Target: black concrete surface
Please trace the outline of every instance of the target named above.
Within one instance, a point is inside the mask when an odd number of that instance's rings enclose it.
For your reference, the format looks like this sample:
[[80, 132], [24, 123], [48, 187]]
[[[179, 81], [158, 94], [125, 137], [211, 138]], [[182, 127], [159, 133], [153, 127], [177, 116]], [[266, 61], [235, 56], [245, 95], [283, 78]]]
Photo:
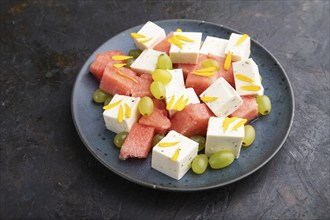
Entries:
[[[0, 219], [227, 219], [329, 219], [329, 185], [329, 118], [329, 1], [324, 0], [314, 1], [185, 1], [118, 1], [24, 0], [0, 0], [0, 53], [1, 57], [0, 96]], [[125, 180], [106, 169], [90, 154], [78, 137], [72, 121], [70, 108], [71, 94], [75, 78], [88, 56], [101, 44], [119, 32], [150, 20], [170, 19], [171, 18], [184, 18], [204, 20], [225, 25], [249, 34], [272, 52], [287, 72], [294, 90], [296, 107], [295, 118], [289, 137], [280, 152], [264, 167], [252, 175], [238, 182], [218, 189], [193, 193], [174, 193], [148, 189]]]

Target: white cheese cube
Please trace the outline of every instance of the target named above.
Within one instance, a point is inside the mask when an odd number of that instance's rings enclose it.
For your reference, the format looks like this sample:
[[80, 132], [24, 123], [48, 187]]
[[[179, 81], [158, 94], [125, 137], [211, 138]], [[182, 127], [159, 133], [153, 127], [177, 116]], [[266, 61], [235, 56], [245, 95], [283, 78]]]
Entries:
[[[167, 106], [166, 106], [169, 112], [170, 117], [175, 114], [179, 109], [180, 111], [184, 109], [184, 107], [190, 104], [195, 104], [200, 103], [200, 101], [193, 88], [187, 88], [182, 91], [174, 94], [172, 96], [166, 97], [166, 102]], [[180, 107], [180, 103], [182, 104], [184, 101], [185, 105], [181, 105]]]
[[169, 50], [170, 56], [170, 57], [173, 63], [175, 63], [196, 64], [198, 62], [199, 52], [201, 41], [202, 33], [196, 32], [174, 32], [173, 36], [177, 36], [180, 35], [190, 39], [191, 40], [193, 40], [193, 42], [183, 41], [185, 40], [181, 40], [179, 41], [183, 44], [182, 48], [181, 48], [174, 44], [171, 44], [170, 51]]
[[229, 124], [228, 128], [224, 132], [224, 123], [225, 117], [217, 118], [219, 117], [212, 117], [209, 119], [206, 139], [205, 148], [205, 154], [210, 157], [212, 154], [224, 149], [231, 150], [234, 154], [235, 158], [239, 158], [240, 151], [244, 136], [244, 124], [236, 129], [232, 128], [239, 123], [243, 119], [239, 118]]
[[[150, 21], [148, 21], [137, 33], [142, 35], [146, 37], [144, 38], [133, 38], [136, 46], [140, 49], [142, 50], [147, 49], [151, 49], [164, 39], [166, 36], [165, 30], [154, 23]], [[149, 40], [145, 42], [144, 43], [145, 40]]]
[[232, 59], [232, 61], [238, 61], [248, 59], [250, 55], [250, 46], [251, 42], [250, 41], [250, 37], [247, 37], [242, 43], [237, 46], [236, 45], [237, 41], [242, 37], [242, 35], [234, 33], [233, 32], [230, 36], [228, 43], [225, 50], [225, 55], [227, 55], [229, 51], [231, 51]]
[[[111, 105], [115, 105], [115, 106], [103, 112], [104, 121], [105, 121], [106, 128], [116, 133], [122, 132], [124, 131], [129, 132], [135, 122], [137, 122], [141, 115], [140, 114], [138, 108], [138, 103], [140, 99], [138, 96], [137, 98], [128, 96], [120, 95], [116, 94], [113, 98], [109, 104], [109, 106]], [[123, 121], [121, 122], [118, 121], [120, 108], [122, 108], [124, 114], [123, 115]], [[130, 114], [129, 116], [129, 112], [130, 110]]]
[[252, 58], [249, 59], [240, 61], [238, 61], [233, 63], [233, 70], [236, 88], [237, 93], [242, 96], [247, 95], [263, 95], [264, 91], [264, 89], [262, 85], [260, 80], [260, 76], [257, 64], [256, 64]]
[[221, 117], [225, 117], [231, 114], [243, 104], [243, 100], [242, 99], [232, 86], [222, 77], [220, 77], [200, 95], [201, 100], [207, 105], [216, 116]]
[[229, 40], [220, 38], [209, 36], [207, 36], [200, 50], [200, 53], [203, 54], [208, 55], [209, 53], [216, 56], [223, 57], [224, 59], [225, 55], [225, 49], [228, 43], [228, 41]]
[[174, 69], [172, 70], [168, 70], [172, 77], [171, 81], [165, 85], [166, 93], [166, 99], [174, 94], [183, 92], [185, 88], [185, 86], [183, 74], [182, 69]]
[[[198, 143], [172, 130], [155, 146], [153, 147], [152, 154], [152, 158], [151, 167], [175, 179], [179, 180], [187, 173], [191, 166], [191, 163], [194, 157], [197, 156], [198, 150]], [[168, 144], [172, 144], [172, 146], [162, 146], [162, 143]]]
[[150, 49], [147, 49], [142, 52], [135, 61], [131, 64], [130, 68], [140, 74], [146, 73], [151, 74], [156, 68], [159, 55], [164, 54], [164, 52], [162, 52]]

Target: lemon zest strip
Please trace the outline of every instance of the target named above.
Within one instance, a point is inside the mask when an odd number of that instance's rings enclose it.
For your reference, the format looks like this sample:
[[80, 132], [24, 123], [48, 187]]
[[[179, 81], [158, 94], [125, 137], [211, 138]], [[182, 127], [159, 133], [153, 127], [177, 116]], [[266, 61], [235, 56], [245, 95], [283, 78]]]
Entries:
[[235, 78], [242, 81], [246, 82], [250, 82], [251, 83], [255, 81], [251, 78], [242, 74], [238, 74], [240, 73], [236, 74], [235, 73]]
[[186, 106], [189, 100], [189, 98], [186, 98], [186, 99], [182, 101], [179, 105], [176, 110], [178, 111], [182, 111]]
[[124, 119], [124, 110], [123, 105], [120, 105], [117, 117], [117, 121], [120, 123], [122, 123]]
[[181, 50], [183, 46], [183, 43], [175, 36], [171, 37], [169, 40], [168, 38], [168, 42], [177, 46], [178, 46]]
[[143, 35], [135, 32], [133, 32], [130, 34], [132, 38], [136, 39], [141, 38], [145, 38], [147, 37]]
[[252, 85], [248, 86], [241, 86], [240, 89], [241, 89], [249, 91], [258, 91], [262, 88], [258, 85]]
[[232, 129], [232, 131], [237, 129], [242, 126], [247, 122], [247, 119], [241, 119]]
[[226, 132], [230, 124], [237, 120], [239, 118], [235, 117], [231, 117], [233, 118], [226, 117], [224, 120], [222, 125], [224, 132]]
[[174, 95], [169, 99], [171, 100], [167, 103], [166, 108], [168, 110], [170, 110], [171, 109], [175, 99], [175, 95]]
[[215, 73], [213, 72], [197, 72], [195, 71], [191, 73], [193, 73], [193, 74], [201, 76], [210, 77], [215, 75]]
[[161, 147], [171, 147], [176, 145], [181, 141], [176, 141], [174, 142], [160, 142], [158, 145]]
[[211, 66], [209, 67], [204, 68], [200, 69], [194, 71], [198, 73], [203, 72], [210, 72], [218, 70], [216, 69], [218, 68], [214, 66]]
[[130, 106], [126, 103], [125, 104], [125, 116], [126, 118], [130, 118], [131, 116], [131, 110]]
[[180, 97], [175, 104], [173, 108], [173, 109], [177, 110], [179, 106], [180, 106], [183, 101], [184, 97], [184, 95], [180, 96]]
[[144, 39], [138, 39], [136, 40], [140, 43], [145, 43], [151, 40], [152, 38], [151, 36], [150, 38]]
[[204, 102], [212, 102], [217, 100], [218, 98], [219, 97], [208, 96], [204, 96], [200, 98], [202, 99], [201, 100]]
[[103, 107], [104, 110], [108, 110], [115, 107], [121, 103], [123, 99], [119, 100], [115, 102], [109, 104]]
[[195, 40], [189, 38], [183, 35], [179, 34], [175, 36], [180, 40], [187, 42], [195, 42]]
[[225, 60], [224, 67], [225, 70], [229, 70], [231, 65], [231, 54], [232, 56], [231, 51], [228, 51], [228, 55], [227, 53]]
[[127, 60], [128, 59], [133, 58], [133, 56], [118, 55], [114, 55], [113, 57], [112, 55], [112, 60], [119, 61]]
[[118, 74], [131, 80], [136, 83], [138, 82], [136, 79], [123, 73], [119, 71], [117, 71]]
[[122, 67], [126, 65], [125, 63], [120, 63], [112, 65], [116, 68], [118, 68]]
[[179, 156], [180, 150], [179, 146], [171, 158], [172, 161], [177, 161], [177, 160]]
[[236, 46], [238, 46], [244, 42], [244, 40], [249, 36], [247, 34], [243, 34], [238, 40], [235, 45]]

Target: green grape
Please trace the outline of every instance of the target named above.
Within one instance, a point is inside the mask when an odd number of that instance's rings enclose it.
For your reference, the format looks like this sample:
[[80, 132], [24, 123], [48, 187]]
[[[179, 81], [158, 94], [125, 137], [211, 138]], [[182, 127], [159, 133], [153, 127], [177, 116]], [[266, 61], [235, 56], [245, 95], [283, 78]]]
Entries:
[[98, 90], [95, 90], [92, 96], [93, 96], [93, 98], [94, 102], [99, 103], [104, 103], [104, 101], [108, 98], [109, 94], [100, 89], [96, 89]]
[[256, 101], [258, 105], [258, 112], [262, 115], [268, 115], [271, 111], [272, 105], [271, 107], [271, 102], [268, 96], [264, 95], [261, 95], [256, 97]]
[[153, 81], [150, 86], [150, 90], [153, 96], [157, 99], [164, 99], [166, 95], [166, 92], [164, 84], [159, 81]]
[[219, 62], [213, 59], [207, 59], [202, 62], [202, 67], [205, 68], [209, 67], [213, 67], [213, 66], [217, 68], [218, 71], [220, 67], [220, 66]]
[[205, 148], [205, 144], [206, 140], [205, 137], [201, 136], [193, 136], [189, 138], [191, 139], [199, 144], [198, 149], [198, 151], [200, 151], [204, 149]]
[[135, 50], [130, 50], [128, 54], [128, 56], [133, 56], [134, 60], [135, 59], [143, 52], [139, 49], [133, 49]]
[[193, 172], [197, 174], [201, 174], [204, 173], [208, 165], [208, 157], [204, 154], [200, 154], [196, 156], [193, 160], [191, 165]]
[[108, 105], [111, 101], [113, 97], [113, 95], [109, 94], [108, 98], [104, 101], [104, 106]]
[[166, 70], [160, 69], [155, 69], [152, 73], [152, 77], [153, 79], [161, 82], [165, 84], [169, 83], [172, 79], [172, 75]]
[[157, 134], [153, 137], [152, 142], [152, 146], [154, 146], [160, 142], [160, 141], [166, 136], [161, 134]]
[[119, 148], [121, 148], [127, 137], [128, 136], [128, 132], [119, 132], [121, 133], [117, 133], [114, 138], [114, 145]]
[[173, 67], [172, 62], [170, 58], [167, 54], [162, 54], [160, 55], [159, 56], [157, 62], [157, 69], [165, 69], [163, 70], [172, 69]]
[[209, 161], [210, 167], [214, 169], [218, 169], [223, 168], [228, 166], [233, 162], [235, 157], [234, 156], [233, 152], [230, 150], [222, 150], [215, 153], [210, 156]]
[[153, 100], [150, 97], [146, 96], [142, 98], [141, 98], [138, 104], [138, 108], [140, 113], [144, 116], [150, 115], [153, 112], [154, 106]]
[[131, 64], [136, 60], [133, 58], [129, 58], [131, 59], [127, 59], [126, 62], [126, 66], [124, 67], [130, 68]]
[[244, 128], [245, 136], [244, 134], [243, 144], [241, 144], [245, 147], [249, 146], [254, 142], [256, 133], [255, 134], [255, 129], [250, 125], [245, 125]]

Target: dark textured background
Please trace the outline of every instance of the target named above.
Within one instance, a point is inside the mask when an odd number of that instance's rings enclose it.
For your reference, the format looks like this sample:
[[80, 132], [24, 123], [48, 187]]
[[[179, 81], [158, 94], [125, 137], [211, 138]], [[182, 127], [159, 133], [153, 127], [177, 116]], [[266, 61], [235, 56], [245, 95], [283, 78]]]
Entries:
[[[329, 125], [330, 121], [329, 88], [329, 1], [179, 1], [110, 1], [0, 0], [0, 51], [1, 59], [0, 92], [0, 219], [47, 219], [51, 218], [78, 219], [326, 219], [330, 218], [329, 165]], [[287, 72], [293, 86], [296, 107], [295, 118], [289, 137], [280, 152], [264, 167], [252, 175], [236, 183], [214, 190], [191, 193], [178, 193], [157, 191], [136, 185], [117, 176], [101, 165], [88, 151], [80, 140], [73, 125], [70, 108], [71, 94], [75, 78], [84, 62], [95, 49], [118, 32], [150, 20], [157, 20], [171, 18], [186, 18], [204, 20], [225, 25], [249, 34], [273, 53]]]

